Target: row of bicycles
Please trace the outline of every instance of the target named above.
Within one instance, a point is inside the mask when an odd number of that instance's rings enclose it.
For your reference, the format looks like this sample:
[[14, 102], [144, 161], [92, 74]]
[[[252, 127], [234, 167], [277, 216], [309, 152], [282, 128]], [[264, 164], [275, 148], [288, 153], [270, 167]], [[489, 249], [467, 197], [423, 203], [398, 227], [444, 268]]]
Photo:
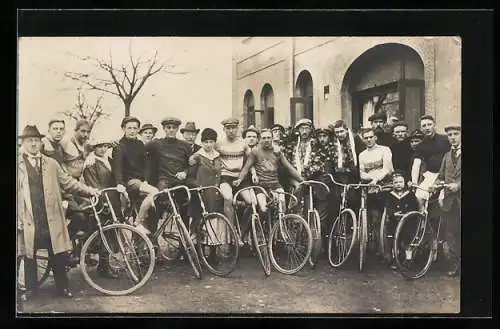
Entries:
[[[359, 257], [359, 271], [363, 270], [366, 262], [368, 242], [377, 240], [381, 256], [390, 251], [402, 276], [409, 279], [417, 279], [426, 274], [437, 255], [441, 222], [439, 218], [435, 224], [428, 216], [428, 202], [420, 212], [415, 211], [404, 214], [396, 214], [398, 221], [395, 231], [389, 230], [389, 219], [384, 212], [378, 229], [368, 222], [367, 201], [368, 189], [374, 189], [380, 192], [392, 187], [367, 184], [343, 184], [336, 182], [332, 175], [324, 176], [343, 190], [339, 212], [329, 232], [323, 232], [319, 214], [314, 204], [314, 190], [319, 189], [331, 194], [329, 186], [322, 181], [310, 180], [299, 183], [294, 192], [269, 192], [259, 186], [249, 186], [238, 191], [233, 199], [237, 215], [233, 223], [223, 213], [207, 211], [203, 197], [207, 191], [221, 195], [219, 188], [215, 186], [190, 188], [182, 185], [162, 190], [153, 196], [153, 205], [162, 212], [155, 229], [149, 236], [132, 226], [142, 200], [130, 201], [127, 193], [116, 188], [107, 188], [100, 191], [101, 196], [92, 198], [90, 204], [82, 210], [88, 212], [93, 224], [89, 234], [73, 236], [72, 257], [80, 260], [67, 266], [68, 271], [78, 266], [86, 282], [96, 290], [106, 295], [124, 295], [133, 293], [147, 283], [155, 269], [183, 258], [188, 261], [196, 278], [202, 279], [204, 269], [217, 276], [226, 276], [233, 272], [237, 266], [241, 248], [248, 248], [257, 258], [266, 276], [270, 275], [273, 268], [281, 273], [290, 275], [298, 272], [306, 266], [315, 267], [322, 253], [326, 249], [330, 266], [340, 269], [357, 249]], [[185, 193], [189, 203], [195, 195], [201, 208], [201, 219], [191, 233], [179, 212], [180, 206], [174, 202], [176, 193]], [[52, 274], [46, 250], [38, 250], [36, 257], [38, 272], [38, 285], [43, 284]], [[129, 202], [125, 213], [125, 222], [119, 220], [111, 204], [110, 192], [121, 193]], [[241, 193], [252, 190], [251, 195], [262, 194], [269, 205], [267, 214], [263, 215], [257, 210], [257, 199], [249, 205], [242, 201]], [[347, 194], [352, 189], [361, 191], [361, 206], [357, 212], [348, 205]], [[24, 289], [23, 258], [18, 260], [18, 289]], [[245, 229], [240, 224], [240, 218], [248, 221]]]

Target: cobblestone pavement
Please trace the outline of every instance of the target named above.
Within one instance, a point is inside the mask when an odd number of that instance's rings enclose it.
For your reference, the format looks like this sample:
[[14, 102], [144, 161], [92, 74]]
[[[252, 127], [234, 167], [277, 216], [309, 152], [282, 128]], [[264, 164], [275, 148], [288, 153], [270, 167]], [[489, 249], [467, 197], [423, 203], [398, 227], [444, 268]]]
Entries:
[[221, 313], [380, 313], [458, 313], [460, 309], [460, 278], [446, 278], [444, 269], [439, 269], [439, 263], [424, 277], [416, 281], [406, 281], [385, 265], [372, 261], [363, 273], [358, 272], [354, 263], [341, 271], [331, 268], [325, 259], [315, 269], [305, 268], [296, 275], [284, 275], [274, 271], [267, 279], [255, 258], [248, 257], [240, 259], [238, 267], [229, 277], [223, 278], [206, 273], [201, 281], [194, 278], [187, 263], [171, 265], [169, 269], [157, 269], [147, 284], [133, 295], [116, 297], [104, 296], [92, 288], [86, 283], [78, 269], [73, 269], [70, 276], [73, 291], [76, 296], [72, 299], [53, 298], [55, 288], [51, 279], [41, 287], [38, 297], [22, 305], [25, 313], [102, 313], [168, 313], [172, 312]]

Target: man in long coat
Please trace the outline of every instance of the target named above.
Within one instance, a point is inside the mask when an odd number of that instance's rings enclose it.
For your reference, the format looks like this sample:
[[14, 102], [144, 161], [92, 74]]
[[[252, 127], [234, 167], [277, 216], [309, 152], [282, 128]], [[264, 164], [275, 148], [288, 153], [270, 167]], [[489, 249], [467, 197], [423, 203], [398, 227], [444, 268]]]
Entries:
[[436, 181], [445, 183], [448, 186], [440, 192], [439, 203], [443, 212], [442, 216], [445, 223], [445, 241], [444, 250], [450, 264], [450, 268], [447, 274], [449, 276], [456, 276], [460, 273], [461, 253], [461, 125], [450, 125], [444, 128], [452, 149], [443, 156], [439, 173]]
[[51, 264], [58, 295], [65, 297], [72, 297], [65, 268], [67, 261], [67, 252], [71, 250], [72, 246], [67, 227], [62, 204], [61, 188], [66, 191], [87, 196], [98, 195], [98, 191], [77, 181], [65, 172], [55, 160], [40, 153], [42, 136], [36, 126], [26, 126], [21, 136], [22, 146], [18, 159], [17, 216], [17, 256], [25, 256], [25, 274], [26, 292], [21, 298], [26, 300], [36, 293], [37, 283], [37, 276], [36, 253], [37, 249], [48, 249], [49, 263]]

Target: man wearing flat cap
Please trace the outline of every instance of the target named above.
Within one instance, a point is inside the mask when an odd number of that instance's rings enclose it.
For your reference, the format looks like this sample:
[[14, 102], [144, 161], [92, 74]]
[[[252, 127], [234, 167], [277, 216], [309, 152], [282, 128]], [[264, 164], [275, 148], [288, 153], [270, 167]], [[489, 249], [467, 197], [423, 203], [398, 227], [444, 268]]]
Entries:
[[445, 126], [444, 130], [447, 135], [451, 148], [443, 157], [436, 183], [446, 183], [445, 189], [441, 191], [439, 198], [439, 202], [443, 215], [442, 217], [445, 223], [445, 243], [443, 247], [450, 266], [447, 276], [456, 276], [460, 274], [461, 254], [461, 126], [457, 124]]
[[184, 141], [185, 141], [190, 145], [191, 149], [191, 154], [193, 154], [198, 151], [201, 147], [201, 146], [195, 143], [197, 136], [200, 131], [200, 129], [196, 128], [195, 122], [189, 121], [188, 121], [183, 128], [180, 129], [181, 134], [183, 135]]
[[62, 190], [86, 196], [99, 196], [98, 191], [77, 181], [61, 168], [57, 161], [40, 153], [42, 136], [36, 127], [27, 125], [20, 136], [22, 145], [18, 159], [17, 204], [17, 255], [25, 259], [25, 281], [26, 293], [20, 298], [25, 301], [37, 293], [37, 273], [36, 254], [38, 249], [47, 249], [49, 257], [49, 264], [51, 265], [58, 295], [64, 297], [72, 297], [65, 268], [68, 263], [67, 252], [72, 249], [72, 245], [66, 222], [66, 218], [62, 204]]
[[[232, 203], [233, 193], [237, 190], [234, 183], [238, 178], [244, 164], [245, 158], [250, 155], [250, 149], [242, 138], [238, 138], [238, 132], [239, 120], [235, 118], [229, 118], [222, 121], [223, 128], [225, 136], [222, 140], [217, 142], [215, 151], [219, 152], [222, 162], [220, 187], [224, 201], [224, 211], [231, 223], [235, 223], [234, 207]], [[247, 204], [252, 204], [256, 198], [253, 192], [248, 190], [241, 193], [242, 197]], [[246, 180], [238, 186], [241, 188], [246, 187], [251, 184]], [[245, 223], [241, 223], [243, 232]], [[242, 240], [238, 242], [242, 245]], [[242, 217], [248, 218], [246, 215]]]
[[[413, 184], [420, 184], [419, 186], [423, 189], [428, 190], [434, 183], [438, 175], [444, 154], [450, 150], [450, 143], [447, 136], [437, 133], [435, 127], [435, 119], [430, 115], [423, 115], [420, 120], [420, 128], [424, 135], [424, 139], [416, 148], [411, 171], [411, 179]], [[426, 192], [419, 189], [415, 193], [416, 196], [422, 209], [423, 202], [431, 196]], [[422, 173], [423, 179], [422, 183], [418, 180], [422, 165], [425, 165], [426, 171]]]
[[158, 129], [155, 127], [150, 123], [146, 123], [140, 128], [139, 133], [140, 139], [142, 140], [144, 144], [146, 144], [153, 140], [153, 139], [156, 134]]
[[371, 125], [374, 130], [375, 134], [377, 137], [377, 144], [380, 145], [390, 147], [394, 142], [394, 140], [391, 133], [384, 130], [387, 121], [387, 117], [385, 111], [380, 111], [370, 116], [368, 120], [371, 124]]
[[[181, 121], [174, 117], [166, 117], [161, 122], [165, 134], [164, 138], [154, 140], [150, 143], [146, 145], [146, 150], [149, 157], [149, 163], [150, 181], [160, 190], [186, 184], [186, 179], [189, 167], [189, 159], [192, 150], [190, 144], [177, 138]], [[141, 208], [136, 220], [138, 224], [142, 223], [149, 217], [147, 224], [148, 231], [155, 232], [157, 227], [158, 221], [164, 209], [158, 209], [148, 217], [153, 204], [150, 196], [145, 199], [150, 199], [148, 203], [149, 209]], [[174, 194], [174, 199], [177, 205], [181, 206], [179, 212], [187, 227], [189, 227], [187, 212], [188, 208], [187, 203], [187, 197], [183, 191]]]
[[243, 131], [242, 136], [246, 143], [250, 149], [251, 151], [258, 143], [260, 138], [260, 134], [258, 129], [255, 126], [251, 125], [248, 128]]

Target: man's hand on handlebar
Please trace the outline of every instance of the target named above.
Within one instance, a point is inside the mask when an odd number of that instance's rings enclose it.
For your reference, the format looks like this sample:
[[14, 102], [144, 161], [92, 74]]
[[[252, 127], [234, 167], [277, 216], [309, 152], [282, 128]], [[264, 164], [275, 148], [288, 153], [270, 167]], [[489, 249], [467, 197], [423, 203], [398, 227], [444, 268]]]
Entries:
[[238, 180], [237, 178], [234, 182], [233, 180], [233, 186], [236, 187], [237, 187], [241, 184], [242, 180], [238, 178]]
[[175, 175], [177, 179], [181, 180], [185, 180], [187, 176], [185, 172], [177, 172], [179, 173], [175, 173], [177, 174]]
[[450, 184], [446, 184], [445, 187], [450, 191], [454, 193], [458, 191], [459, 187], [460, 186], [456, 183], [448, 183]]
[[121, 193], [125, 193], [126, 191], [125, 185], [124, 187], [122, 184], [118, 184], [116, 187], [118, 192]]
[[258, 184], [259, 180], [257, 175], [255, 174], [252, 175], [252, 180], [253, 184]]
[[100, 191], [97, 189], [92, 187], [88, 187], [90, 188], [90, 195], [97, 198], [100, 196]]

